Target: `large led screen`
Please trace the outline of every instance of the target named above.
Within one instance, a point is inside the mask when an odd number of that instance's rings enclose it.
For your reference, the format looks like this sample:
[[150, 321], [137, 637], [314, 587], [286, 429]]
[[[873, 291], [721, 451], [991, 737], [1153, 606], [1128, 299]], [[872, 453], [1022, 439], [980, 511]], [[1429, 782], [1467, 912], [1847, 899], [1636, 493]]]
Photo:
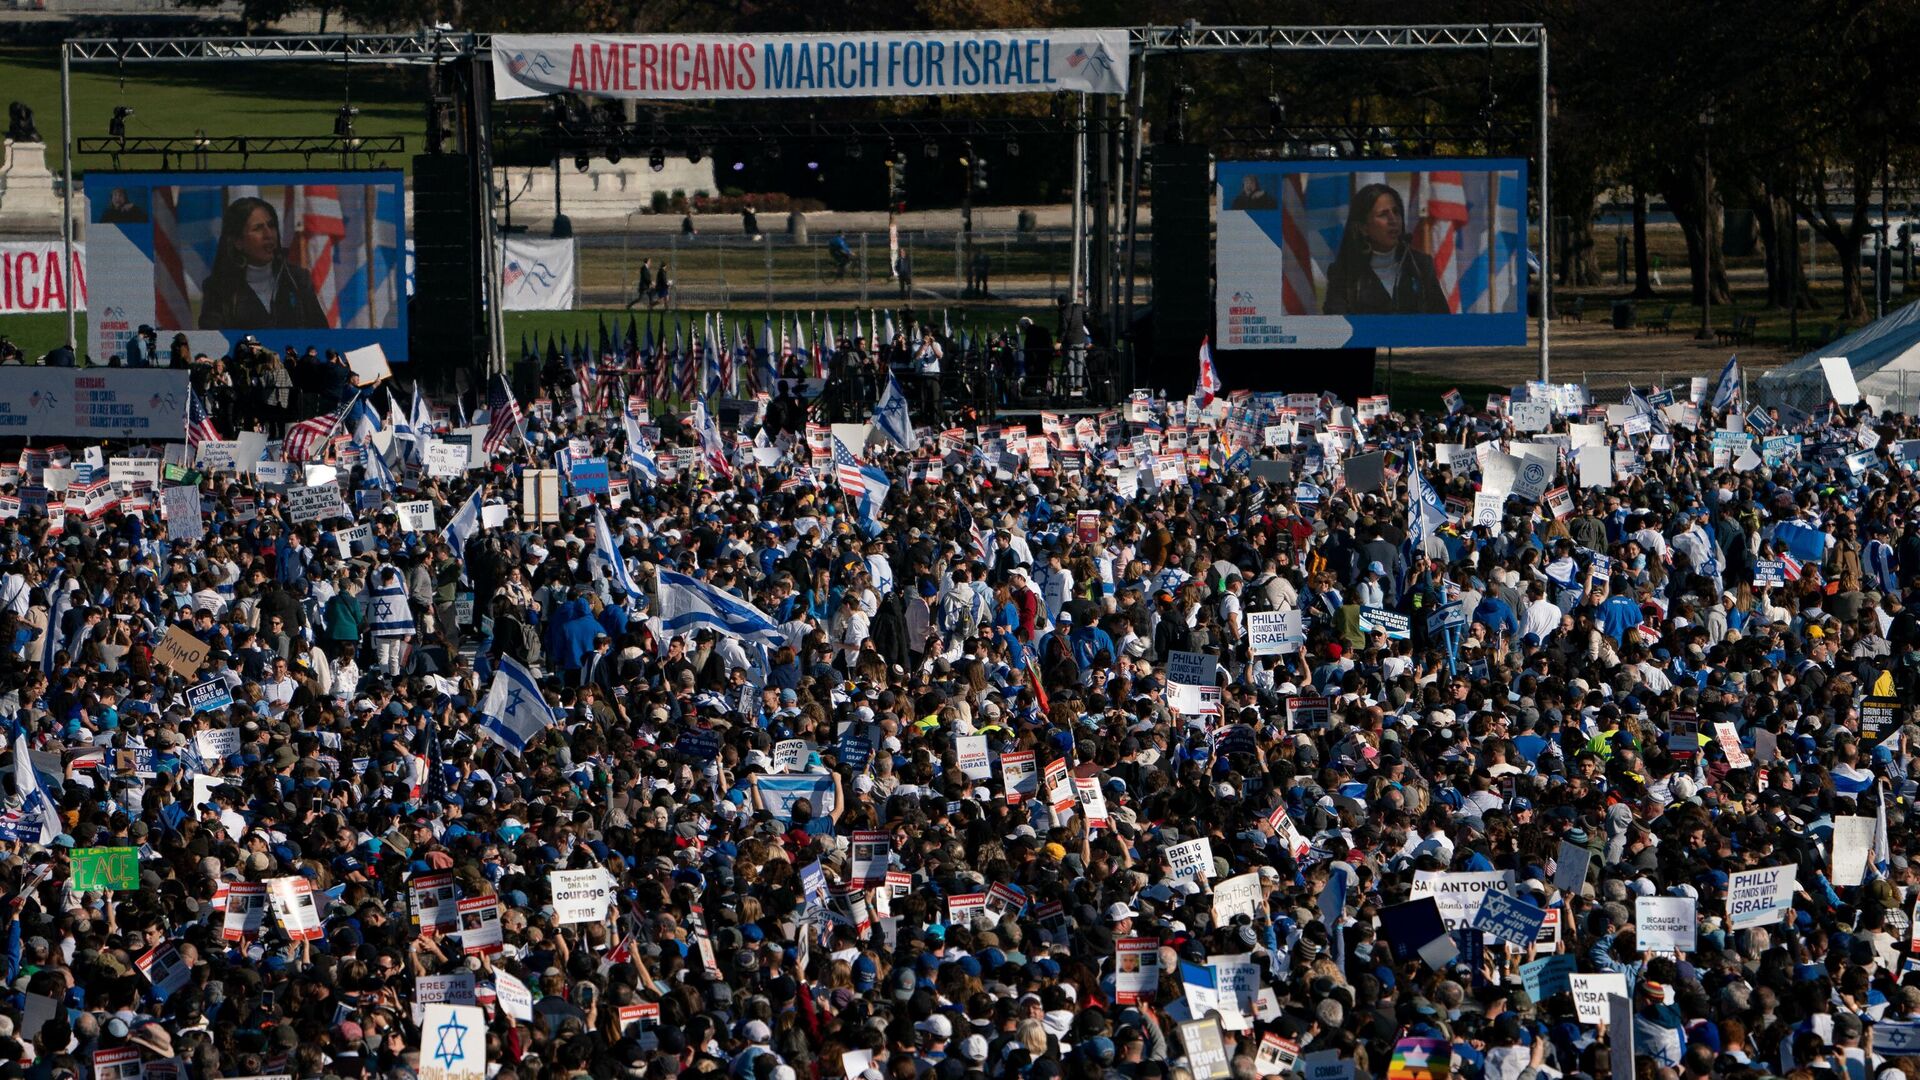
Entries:
[[1345, 161], [1221, 162], [1217, 167], [1216, 341], [1222, 349], [1522, 345], [1526, 340], [1526, 168], [1519, 160], [1397, 160], [1364, 162]]
[[125, 350], [125, 341], [142, 323], [156, 328], [163, 348], [175, 333], [185, 332], [195, 351], [220, 356], [248, 334], [266, 346], [347, 350], [378, 343], [391, 360], [406, 358], [404, 178], [399, 171], [311, 172], [89, 173], [84, 184], [89, 203], [87, 274], [91, 286], [90, 353], [99, 360]]

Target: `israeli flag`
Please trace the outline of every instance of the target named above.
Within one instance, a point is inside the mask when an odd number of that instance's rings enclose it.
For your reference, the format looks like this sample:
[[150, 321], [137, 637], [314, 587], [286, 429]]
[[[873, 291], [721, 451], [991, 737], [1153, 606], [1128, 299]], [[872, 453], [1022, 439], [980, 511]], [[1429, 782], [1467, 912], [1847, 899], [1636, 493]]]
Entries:
[[462, 565], [462, 580], [466, 581], [466, 547], [469, 539], [480, 531], [482, 523], [482, 493], [476, 489], [455, 515], [442, 530], [442, 536]]
[[596, 506], [595, 514], [596, 530], [594, 557], [604, 563], [614, 586], [626, 594], [628, 599], [636, 601], [643, 599], [645, 591], [634, 581], [611, 533], [603, 511]]
[[481, 725], [484, 734], [515, 754], [522, 754], [529, 743], [552, 723], [553, 715], [530, 672], [512, 657], [503, 655], [482, 704]]
[[365, 458], [366, 462], [361, 487], [376, 487], [390, 492], [396, 487], [391, 468], [378, 448], [368, 444], [365, 449]]
[[390, 564], [383, 564], [376, 569], [371, 596], [370, 617], [374, 637], [401, 637], [414, 634], [415, 628], [404, 578], [398, 569]]
[[773, 646], [783, 645], [788, 637], [773, 620], [753, 605], [706, 583], [682, 574], [662, 570], [659, 575], [662, 629], [667, 637], [683, 635], [704, 627], [726, 635]]
[[353, 433], [353, 440], [364, 446], [372, 447], [374, 434], [384, 430], [384, 426], [377, 412], [373, 406], [369, 395], [363, 393], [358, 396], [347, 417], [345, 427]]
[[1718, 411], [1729, 409], [1739, 395], [1740, 381], [1740, 371], [1736, 354], [1731, 356], [1724, 366], [1717, 383], [1711, 401], [1711, 409]]
[[913, 451], [913, 428], [907, 400], [896, 377], [890, 373], [888, 383], [875, 407], [872, 418], [875, 429], [885, 438], [901, 450]]
[[14, 778], [16, 790], [22, 801], [22, 825], [38, 824], [38, 844], [49, 844], [59, 834], [57, 805], [45, 790], [38, 775], [32, 767], [31, 752], [25, 733], [16, 736], [14, 743]]

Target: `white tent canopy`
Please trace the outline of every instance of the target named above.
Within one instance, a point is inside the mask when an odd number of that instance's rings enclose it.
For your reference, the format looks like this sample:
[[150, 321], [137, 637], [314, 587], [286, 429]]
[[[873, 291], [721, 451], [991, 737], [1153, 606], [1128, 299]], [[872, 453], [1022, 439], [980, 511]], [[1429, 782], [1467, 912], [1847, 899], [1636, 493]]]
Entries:
[[1820, 363], [1822, 357], [1846, 357], [1862, 396], [1879, 406], [1912, 413], [1920, 410], [1920, 303], [1912, 303], [1893, 311], [1858, 330], [1763, 374], [1754, 389], [1758, 400], [1767, 404], [1783, 403], [1807, 410], [1818, 406], [1828, 398], [1827, 385]]

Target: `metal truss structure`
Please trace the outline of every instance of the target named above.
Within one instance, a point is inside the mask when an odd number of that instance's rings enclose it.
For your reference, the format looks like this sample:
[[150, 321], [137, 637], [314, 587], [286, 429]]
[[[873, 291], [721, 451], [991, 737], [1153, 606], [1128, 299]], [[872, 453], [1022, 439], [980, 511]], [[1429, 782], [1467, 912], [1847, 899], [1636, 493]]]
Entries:
[[[666, 143], [698, 147], [723, 142], [810, 139], [868, 140], [955, 137], [990, 138], [1055, 133], [1074, 134], [1076, 161], [1073, 295], [1084, 298], [1084, 266], [1091, 242], [1119, 246], [1119, 188], [1124, 188], [1126, 262], [1131, 283], [1144, 146], [1146, 61], [1167, 55], [1504, 50], [1534, 50], [1538, 58], [1539, 92], [1535, 126], [1539, 281], [1539, 377], [1547, 379], [1551, 303], [1550, 216], [1548, 198], [1548, 39], [1543, 25], [1510, 23], [1347, 26], [1209, 26], [1190, 20], [1180, 25], [1129, 28], [1132, 87], [1124, 110], [1089, 109], [1084, 94], [1070, 117], [908, 120], [687, 122], [619, 125], [619, 141], [637, 147]], [[295, 61], [325, 63], [436, 64], [456, 59], [490, 59], [492, 36], [428, 27], [413, 33], [292, 35], [281, 37], [214, 36], [70, 39], [63, 44], [61, 74], [67, 199], [72, 189], [71, 64], [116, 64]], [[1519, 144], [1524, 132], [1516, 126], [1457, 124], [1458, 136], [1436, 134], [1446, 125], [1430, 125], [1434, 142], [1479, 141]], [[569, 150], [593, 145], [586, 131], [554, 130], [552, 118], [529, 121], [502, 117], [496, 125], [511, 133], [556, 135]], [[1313, 128], [1232, 128], [1220, 133], [1223, 144], [1285, 146], [1289, 134]], [[1122, 146], [1127, 150], [1118, 185], [1103, 181], [1099, 215], [1109, 235], [1093, 238], [1086, 204], [1087, 178], [1116, 172]], [[71, 206], [64, 215], [63, 237], [72, 244]], [[1112, 310], [1116, 291], [1103, 281], [1100, 292]], [[1374, 141], [1396, 146], [1410, 145], [1403, 131], [1396, 138]], [[81, 140], [82, 148], [98, 152], [105, 140]], [[1117, 258], [1108, 258], [1109, 274], [1117, 279]], [[1090, 135], [1104, 145], [1089, 155]], [[606, 144], [603, 126], [592, 134]], [[70, 345], [75, 322], [68, 311]], [[255, 154], [260, 139], [246, 142]]]

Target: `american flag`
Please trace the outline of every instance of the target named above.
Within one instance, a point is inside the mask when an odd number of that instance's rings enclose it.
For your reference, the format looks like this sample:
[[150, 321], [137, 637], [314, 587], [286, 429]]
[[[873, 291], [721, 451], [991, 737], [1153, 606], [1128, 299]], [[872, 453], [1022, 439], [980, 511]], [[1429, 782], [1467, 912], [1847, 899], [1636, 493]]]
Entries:
[[832, 436], [831, 447], [837, 485], [846, 493], [858, 498], [866, 494], [869, 489], [869, 479], [866, 471], [839, 436]]
[[353, 406], [355, 400], [349, 400], [332, 412], [299, 422], [288, 429], [283, 446], [285, 459], [290, 462], [301, 462], [310, 460], [316, 448], [323, 446], [338, 430]]
[[186, 428], [186, 439], [189, 451], [194, 451], [201, 442], [219, 440], [220, 436], [200, 395], [190, 390], [189, 411]]
[[790, 494], [795, 492], [811, 490], [817, 486], [817, 480], [811, 469], [806, 467], [796, 467], [790, 476], [782, 481], [778, 491], [784, 494]]
[[490, 423], [486, 434], [483, 439], [483, 450], [490, 455], [497, 452], [506, 445], [509, 439], [518, 434], [523, 417], [519, 404], [503, 374], [495, 374], [488, 386], [488, 406], [490, 410]]
[[1804, 572], [1803, 564], [1799, 560], [1784, 552], [1780, 552], [1777, 557], [1782, 564], [1783, 576], [1786, 581], [1791, 583], [1800, 579]]
[[697, 325], [690, 331], [684, 349], [680, 324], [676, 322], [673, 354], [675, 365], [675, 392], [683, 403], [692, 401], [697, 397], [696, 378], [700, 362], [700, 348], [699, 333]]
[[991, 564], [991, 552], [988, 539], [979, 527], [977, 521], [963, 502], [956, 502], [956, 522], [969, 539], [972, 552], [981, 563]]
[[1458, 247], [1463, 239], [1461, 232], [1469, 220], [1463, 175], [1456, 170], [1414, 174], [1413, 195], [1410, 217], [1416, 220], [1411, 239], [1414, 248], [1431, 256], [1442, 293], [1446, 296], [1451, 312], [1458, 314], [1461, 309], [1460, 270], [1462, 261]]

